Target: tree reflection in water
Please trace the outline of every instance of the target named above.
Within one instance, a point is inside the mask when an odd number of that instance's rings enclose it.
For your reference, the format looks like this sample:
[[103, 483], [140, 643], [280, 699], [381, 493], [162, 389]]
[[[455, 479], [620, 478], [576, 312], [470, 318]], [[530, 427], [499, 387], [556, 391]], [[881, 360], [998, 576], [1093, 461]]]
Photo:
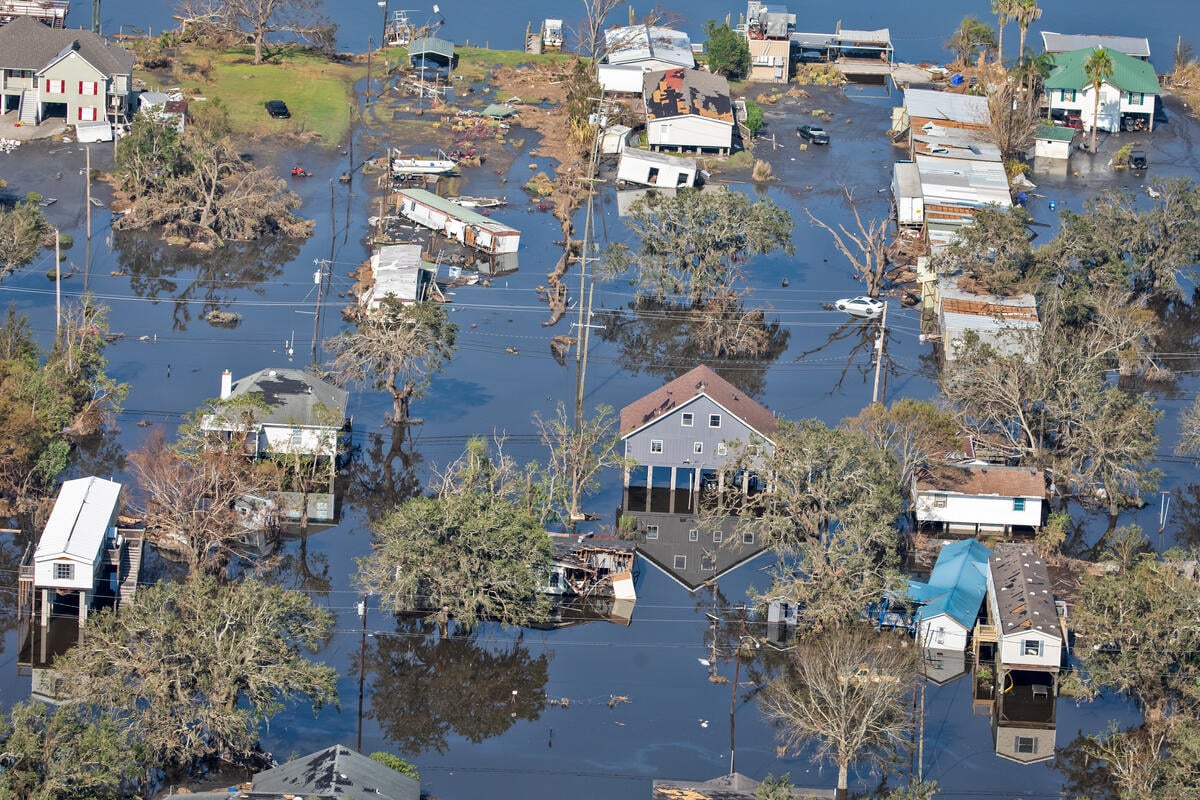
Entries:
[[[786, 350], [791, 333], [776, 320], [768, 322], [764, 316], [757, 321], [755, 334], [764, 345], [762, 354], [757, 356], [730, 356], [706, 346], [707, 337], [703, 336], [705, 325], [705, 312], [694, 308], [649, 300], [633, 301], [625, 308], [597, 312], [595, 322], [603, 327], [598, 333], [602, 340], [616, 344], [618, 350], [617, 365], [634, 375], [646, 372], [671, 381], [701, 363], [708, 365], [748, 395], [760, 397], [764, 394], [766, 372], [774, 361]], [[729, 324], [750, 324], [744, 316]]]
[[193, 317], [199, 318], [234, 302], [232, 292], [249, 289], [261, 295], [266, 289], [259, 285], [282, 274], [284, 266], [298, 257], [303, 240], [269, 237], [243, 242], [230, 242], [221, 248], [205, 249], [182, 247], [169, 244], [153, 232], [135, 231], [113, 234], [113, 244], [118, 261], [129, 275], [131, 288], [138, 297], [156, 299], [171, 298], [175, 304], [173, 330], [184, 331]]
[[[830, 395], [841, 391], [844, 382], [851, 368], [857, 365], [857, 372], [862, 375], [865, 381], [870, 379], [874, 371], [874, 348], [879, 335], [880, 324], [878, 320], [850, 319], [841, 325], [820, 344], [803, 352], [796, 358], [796, 362], [802, 362], [810, 356], [819, 353], [837, 342], [850, 341], [852, 345], [837, 381], [829, 391]], [[894, 361], [886, 356], [896, 337], [895, 329], [889, 327], [885, 333], [885, 360], [883, 367], [885, 386], [887, 378], [899, 376], [899, 371]], [[865, 352], [869, 358], [863, 360], [857, 360]]]
[[441, 636], [421, 618], [401, 617], [393, 633], [376, 633], [368, 644], [366, 663], [371, 689], [368, 717], [377, 721], [388, 740], [409, 759], [427, 751], [446, 752], [453, 736], [475, 743], [503, 734], [519, 720], [537, 720], [546, 706], [545, 691], [551, 657], [546, 652], [535, 657], [523, 644], [523, 633], [509, 641], [492, 641], [499, 629], [486, 624], [468, 634]]
[[344, 503], [366, 510], [369, 522], [374, 522], [401, 503], [418, 495], [423, 487], [417, 470], [423, 460], [422, 454], [414, 449], [408, 425], [390, 425], [390, 436], [380, 432], [368, 432], [363, 447], [356, 446], [350, 460], [347, 493]]

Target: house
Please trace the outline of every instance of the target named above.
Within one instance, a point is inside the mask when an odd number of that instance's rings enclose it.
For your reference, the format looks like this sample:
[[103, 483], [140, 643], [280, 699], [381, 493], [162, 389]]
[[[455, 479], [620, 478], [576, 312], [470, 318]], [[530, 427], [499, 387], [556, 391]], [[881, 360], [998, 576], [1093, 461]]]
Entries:
[[605, 33], [605, 56], [598, 68], [597, 77], [604, 92], [631, 93], [641, 92], [645, 73], [679, 68], [691, 69], [696, 66], [688, 34], [664, 27], [645, 25], [610, 28]]
[[1044, 52], [1054, 55], [1085, 49], [1101, 47], [1124, 54], [1142, 61], [1150, 61], [1150, 47], [1148, 38], [1120, 36], [1084, 34], [1065, 34], [1046, 31], [1042, 31], [1041, 35], [1043, 43]]
[[971, 292], [961, 289], [958, 277], [941, 275], [937, 277], [936, 286], [935, 308], [942, 339], [942, 357], [949, 362], [960, 357], [964, 337], [971, 332], [982, 342], [1006, 356], [1024, 352], [1024, 336], [1040, 330], [1040, 319], [1035, 296], [1028, 293], [1005, 296]]
[[444, 199], [424, 189], [403, 189], [396, 193], [400, 213], [409, 220], [443, 234], [484, 253], [494, 255], [517, 252], [520, 240], [520, 232], [515, 229]]
[[953, 242], [960, 228], [973, 222], [975, 213], [983, 207], [1009, 208], [1012, 204], [1007, 174], [1002, 163], [998, 161], [977, 160], [948, 156], [918, 154], [915, 159], [922, 189], [924, 217], [931, 246], [935, 251]]
[[287, 798], [303, 798], [307, 800], [349, 800], [353, 798], [385, 798], [389, 800], [420, 800], [420, 782], [342, 745], [336, 745], [291, 760], [274, 768], [257, 773], [252, 779], [249, 787], [233, 793], [227, 790], [188, 793], [189, 800], [220, 800], [233, 797], [248, 797], [257, 800], [273, 800]]
[[138, 97], [138, 112], [150, 114], [158, 119], [171, 124], [180, 132], [185, 130], [188, 104], [177, 96], [175, 100], [165, 92], [141, 92]]
[[723, 76], [692, 69], [675, 69], [648, 73], [643, 78], [643, 100], [646, 118], [648, 147], [652, 150], [669, 150], [728, 155], [731, 149], [735, 121], [728, 81]]
[[1085, 48], [1055, 55], [1052, 71], [1044, 83], [1045, 93], [1051, 117], [1059, 119], [1077, 118], [1088, 131], [1095, 125], [1100, 129], [1111, 133], [1121, 130], [1153, 130], [1156, 103], [1161, 89], [1153, 67], [1148, 63], [1115, 50], [1106, 50], [1113, 64], [1112, 74], [1101, 85], [1097, 112], [1092, 81], [1084, 68], [1096, 48]]
[[63, 118], [68, 124], [109, 121], [124, 122], [132, 112], [131, 86], [134, 58], [130, 52], [109, 44], [101, 37], [88, 31], [59, 29], [43, 24], [31, 16], [21, 16], [0, 27], [0, 114], [19, 109], [19, 119], [23, 124], [34, 125], [49, 117]]
[[360, 296], [361, 305], [371, 311], [377, 310], [385, 297], [392, 297], [404, 303], [424, 302], [435, 273], [426, 266], [422, 259], [423, 247], [419, 244], [382, 245], [370, 258], [371, 284]]
[[1032, 672], [1031, 696], [1043, 696], [1047, 690], [1045, 673], [1057, 674], [1062, 660], [1065, 641], [1046, 565], [1032, 549], [1020, 544], [998, 546], [990, 558], [987, 582], [988, 622], [994, 629], [997, 646], [997, 673], [1017, 671]]
[[21, 18], [29, 18], [37, 20], [52, 28], [61, 29], [65, 27], [65, 19], [69, 10], [69, 0], [4, 0], [2, 8], [3, 15], [0, 19], [0, 25], [6, 24]]
[[1063, 126], [1039, 125], [1035, 133], [1034, 146], [1034, 157], [1046, 159], [1068, 159], [1073, 148], [1076, 133], [1076, 129]]
[[757, 0], [749, 0], [745, 28], [751, 63], [748, 78], [752, 82], [788, 83], [790, 76], [791, 35], [795, 26], [796, 18], [785, 6], [767, 5]]
[[966, 651], [969, 638], [977, 623], [986, 595], [986, 574], [991, 551], [975, 539], [965, 539], [943, 545], [928, 580], [924, 582], [908, 581], [908, 598], [920, 604], [917, 613], [917, 643], [922, 647], [961, 653]]
[[694, 186], [698, 170], [696, 159], [625, 146], [622, 151], [618, 163], [617, 180], [650, 187], [671, 189]]
[[[736, 772], [705, 781], [654, 780], [652, 784], [652, 800], [754, 800], [760, 782]], [[790, 797], [794, 800], [833, 800], [836, 796], [836, 789], [824, 789], [792, 786]]]
[[946, 464], [917, 471], [912, 480], [912, 492], [916, 525], [942, 532], [973, 535], [983, 533], [1011, 533], [1017, 529], [1036, 530], [1042, 526], [1047, 509], [1046, 494], [1046, 477], [1042, 470], [1031, 467], [984, 464], [957, 465]]
[[893, 127], [898, 135], [907, 129], [910, 154], [914, 152], [914, 136], [921, 134], [927, 135], [949, 130], [966, 130], [986, 133], [990, 125], [990, 114], [985, 97], [935, 90], [908, 88], [904, 90], [904, 102], [898, 116], [894, 115]]
[[971, 128], [946, 127], [934, 122], [928, 122], [920, 129], [911, 131], [912, 154], [966, 160], [1002, 162], [1001, 152], [986, 132]]
[[432, 37], [414, 39], [408, 46], [408, 53], [410, 65], [416, 69], [425, 70], [434, 70], [444, 73], [450, 72], [456, 60], [454, 44], [450, 41]]
[[559, 596], [604, 596], [624, 600], [636, 600], [634, 565], [637, 549], [634, 542], [610, 537], [579, 536], [564, 534], [551, 534], [552, 556], [551, 571], [543, 593]]
[[894, 53], [889, 29], [864, 30], [842, 28], [839, 21], [837, 32], [829, 39], [829, 52], [842, 72], [848, 76], [890, 75]]

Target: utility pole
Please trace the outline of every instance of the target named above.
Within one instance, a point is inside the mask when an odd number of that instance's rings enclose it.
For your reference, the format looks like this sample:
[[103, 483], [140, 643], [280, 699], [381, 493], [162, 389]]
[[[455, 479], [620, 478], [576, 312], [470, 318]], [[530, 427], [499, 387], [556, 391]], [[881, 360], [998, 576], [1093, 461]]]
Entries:
[[86, 174], [85, 187], [86, 228], [86, 239], [90, 242], [92, 234], [91, 215], [91, 179], [90, 156], [90, 147], [85, 147], [85, 170]]
[[887, 302], [885, 302], [883, 310], [878, 338], [875, 343], [876, 357], [872, 403], [880, 402], [880, 372], [884, 354], [884, 348], [886, 333]]
[[362, 629], [359, 660], [358, 713], [356, 749], [361, 753], [362, 747], [362, 725], [364, 698], [365, 668], [365, 651], [367, 624], [367, 604], [368, 596], [364, 595], [356, 608], [362, 621]]
[[60, 235], [59, 231], [56, 227], [54, 230], [55, 240], [55, 292], [56, 314], [56, 341], [58, 341], [61, 334], [61, 268]]
[[592, 233], [594, 188], [592, 184], [596, 173], [599, 146], [603, 123], [603, 98], [593, 98], [597, 103], [598, 112], [597, 127], [591, 151], [587, 174], [583, 179], [587, 181], [587, 197], [585, 207], [584, 231], [580, 256], [580, 284], [578, 300], [579, 308], [578, 320], [575, 325], [578, 338], [576, 350], [577, 369], [575, 399], [575, 435], [581, 435], [583, 428], [583, 402], [588, 338], [587, 333], [591, 325], [591, 307], [590, 292], [587, 307], [587, 316], [585, 322], [584, 298], [586, 277]]
[[317, 268], [314, 274], [314, 283], [317, 287], [316, 306], [314, 317], [314, 328], [312, 340], [312, 358], [314, 365], [317, 360], [317, 356], [319, 337], [319, 324], [320, 320], [322, 291], [324, 280], [324, 271], [328, 262], [321, 259], [314, 259]]

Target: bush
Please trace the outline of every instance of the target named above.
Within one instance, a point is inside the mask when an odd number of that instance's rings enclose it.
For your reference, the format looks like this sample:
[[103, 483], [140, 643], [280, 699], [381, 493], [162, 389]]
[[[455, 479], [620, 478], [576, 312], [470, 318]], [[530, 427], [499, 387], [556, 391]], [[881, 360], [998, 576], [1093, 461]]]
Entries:
[[762, 126], [764, 122], [764, 115], [761, 106], [753, 100], [747, 98], [745, 101], [747, 112], [745, 123], [750, 133], [751, 137], [755, 137]]
[[420, 775], [415, 766], [403, 759], [391, 753], [383, 752], [372, 752], [369, 757], [373, 760], [402, 774], [420, 783]]
[[1133, 144], [1126, 144], [1119, 148], [1114, 154], [1112, 158], [1113, 167], [1127, 167], [1130, 161], [1133, 148]]
[[757, 183], [766, 182], [770, 181], [774, 179], [772, 167], [767, 161], [759, 159], [755, 161], [752, 171], [752, 180]]

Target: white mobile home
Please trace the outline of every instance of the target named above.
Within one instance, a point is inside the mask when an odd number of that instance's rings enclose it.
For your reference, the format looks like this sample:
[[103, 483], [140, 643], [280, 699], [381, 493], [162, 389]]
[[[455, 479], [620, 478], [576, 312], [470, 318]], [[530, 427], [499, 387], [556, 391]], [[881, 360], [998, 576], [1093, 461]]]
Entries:
[[116, 545], [116, 525], [121, 484], [95, 477], [65, 481], [38, 543], [33, 559], [33, 588], [42, 592], [42, 622], [46, 624], [51, 607], [50, 592], [76, 591], [80, 594], [79, 615], [81, 620], [85, 619], [92, 594], [105, 576], [109, 548]]
[[1046, 481], [1042, 469], [982, 464], [978, 465], [940, 465], [936, 468], [922, 470], [913, 477], [913, 493], [917, 526], [932, 528], [940, 532], [976, 535], [980, 533], [1009, 533], [1015, 528], [1036, 529], [1041, 526], [1046, 498]]
[[1024, 350], [1026, 336], [1040, 329], [1040, 319], [1035, 295], [1029, 294], [1005, 296], [968, 292], [961, 288], [956, 276], [938, 276], [936, 283], [936, 311], [942, 338], [942, 356], [948, 362], [960, 357], [964, 338], [968, 332], [973, 332], [979, 339], [1003, 355], [1016, 355]]
[[597, 77], [603, 91], [634, 94], [642, 92], [644, 73], [677, 68], [691, 69], [696, 65], [688, 35], [669, 28], [644, 25], [611, 28], [605, 32], [606, 55], [598, 68]]
[[647, 129], [647, 144], [649, 149], [715, 153], [725, 156], [731, 151], [735, 119], [728, 81], [724, 77], [697, 70], [674, 69], [663, 72], [648, 73], [644, 76], [643, 95]]
[[397, 193], [400, 200], [399, 212], [408, 219], [430, 229], [441, 232], [465, 245], [491, 255], [515, 253], [519, 247], [520, 231], [451, 202], [423, 189], [404, 189]]
[[1064, 641], [1046, 565], [1034, 551], [1021, 545], [1000, 546], [989, 560], [987, 592], [990, 619], [996, 627], [998, 639], [997, 662], [1003, 670], [1023, 670], [1041, 672], [1058, 672], [1062, 660]]
[[677, 188], [694, 186], [696, 180], [697, 166], [695, 159], [627, 147], [622, 153], [618, 165], [617, 180], [629, 183], [658, 188]]
[[423, 247], [419, 244], [383, 245], [371, 258], [372, 285], [364, 291], [360, 299], [363, 306], [372, 311], [377, 310], [385, 297], [392, 297], [403, 303], [421, 302], [426, 299], [428, 288], [433, 278], [433, 271], [426, 267], [422, 259]]
[[924, 226], [924, 202], [919, 172], [915, 162], [897, 162], [893, 169], [892, 191], [896, 204], [898, 225], [920, 227]]

